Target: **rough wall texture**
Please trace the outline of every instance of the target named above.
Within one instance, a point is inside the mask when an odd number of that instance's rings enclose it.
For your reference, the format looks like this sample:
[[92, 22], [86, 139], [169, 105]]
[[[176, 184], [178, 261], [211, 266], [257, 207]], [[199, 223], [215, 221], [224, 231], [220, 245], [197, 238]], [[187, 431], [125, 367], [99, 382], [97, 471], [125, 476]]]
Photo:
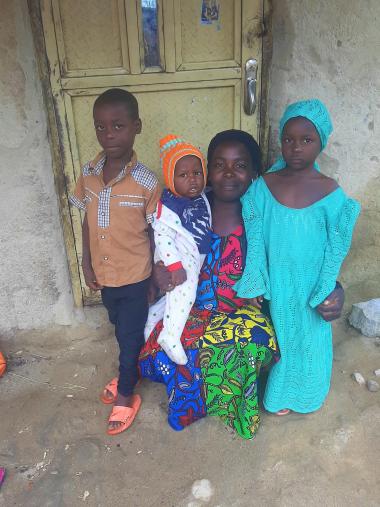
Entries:
[[320, 2], [313, 0], [273, 0], [273, 56], [270, 74], [270, 86], [269, 115], [272, 128], [270, 140], [272, 161], [278, 152], [278, 122], [285, 106], [293, 101], [313, 97], [319, 98], [325, 102], [333, 118], [334, 132], [329, 145], [320, 158], [322, 172], [334, 177], [347, 192], [362, 203], [362, 213], [355, 233], [352, 250], [344, 266], [341, 278], [347, 289], [349, 301], [379, 296], [380, 266], [380, 140], [379, 136], [380, 114], [380, 41], [378, 26], [380, 18], [380, 2], [376, 0], [335, 0], [331, 2]]
[[1, 163], [0, 180], [1, 252], [0, 275], [1, 280], [0, 299], [0, 331], [5, 332], [11, 329], [24, 329], [47, 326], [52, 323], [61, 324], [71, 323], [73, 318], [73, 304], [57, 201], [53, 180], [52, 166], [42, 94], [34, 53], [28, 10], [24, 0], [0, 0], [1, 23], [0, 38], [1, 71], [0, 76], [0, 159]]

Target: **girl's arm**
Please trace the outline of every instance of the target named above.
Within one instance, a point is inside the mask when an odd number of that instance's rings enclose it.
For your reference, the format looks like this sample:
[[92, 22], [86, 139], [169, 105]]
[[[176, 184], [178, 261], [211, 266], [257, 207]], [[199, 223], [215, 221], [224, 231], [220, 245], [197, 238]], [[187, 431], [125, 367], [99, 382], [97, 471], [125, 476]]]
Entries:
[[323, 264], [318, 281], [309, 301], [309, 305], [313, 308], [317, 308], [327, 300], [329, 300], [336, 287], [336, 281], [342, 264], [350, 248], [353, 231], [357, 219], [360, 212], [360, 206], [358, 202], [345, 196], [344, 199], [335, 215], [328, 218], [327, 228], [328, 240]]

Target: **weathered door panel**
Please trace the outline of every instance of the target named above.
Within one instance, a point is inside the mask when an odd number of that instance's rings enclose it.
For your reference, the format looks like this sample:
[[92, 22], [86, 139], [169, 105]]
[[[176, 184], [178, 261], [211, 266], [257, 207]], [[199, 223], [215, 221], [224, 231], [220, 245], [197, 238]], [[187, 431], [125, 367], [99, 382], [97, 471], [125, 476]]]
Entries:
[[[209, 141], [216, 132], [230, 128], [242, 128], [257, 136], [260, 116], [260, 81], [262, 0], [221, 0], [208, 2], [209, 7], [220, 5], [216, 19], [201, 21], [201, 7], [206, 3], [199, 0], [138, 0], [40, 0], [42, 26], [50, 72], [50, 83], [55, 106], [67, 192], [72, 193], [82, 165], [99, 151], [92, 123], [92, 105], [97, 95], [109, 87], [125, 87], [137, 96], [144, 130], [136, 139], [136, 150], [140, 159], [160, 176], [158, 139], [169, 133], [175, 133], [185, 137], [205, 151]], [[244, 64], [249, 57], [258, 60], [258, 77], [256, 91], [257, 106], [253, 115], [247, 116], [244, 111]], [[99, 300], [85, 286], [81, 274], [72, 269], [73, 287], [77, 302], [83, 297], [85, 304]], [[77, 262], [81, 264], [81, 214], [76, 208], [70, 208], [71, 219]]]

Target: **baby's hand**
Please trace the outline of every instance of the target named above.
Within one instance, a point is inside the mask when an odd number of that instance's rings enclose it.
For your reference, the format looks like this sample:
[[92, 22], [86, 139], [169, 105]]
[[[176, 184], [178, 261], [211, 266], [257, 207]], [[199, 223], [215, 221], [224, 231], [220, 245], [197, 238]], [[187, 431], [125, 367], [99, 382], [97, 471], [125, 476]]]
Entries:
[[171, 273], [172, 277], [172, 281], [174, 286], [175, 287], [184, 283], [187, 279], [187, 277], [185, 269], [181, 268], [177, 270], [176, 270]]
[[249, 304], [259, 309], [261, 309], [261, 308], [263, 301], [263, 296], [259, 296], [254, 298], [249, 298], [248, 300]]

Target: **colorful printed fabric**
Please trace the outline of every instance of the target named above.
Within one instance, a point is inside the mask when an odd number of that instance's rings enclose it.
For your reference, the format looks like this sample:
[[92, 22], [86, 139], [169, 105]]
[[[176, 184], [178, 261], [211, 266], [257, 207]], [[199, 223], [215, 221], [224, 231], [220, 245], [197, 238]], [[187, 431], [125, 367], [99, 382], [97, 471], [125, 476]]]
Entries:
[[199, 308], [229, 312], [245, 304], [245, 300], [237, 297], [233, 287], [237, 280], [240, 279], [243, 268], [243, 260], [245, 256], [246, 246], [245, 236], [243, 226], [239, 226], [232, 234], [227, 237], [221, 237], [213, 233], [212, 238], [211, 250], [205, 259], [200, 275], [196, 301], [195, 305]]
[[268, 318], [261, 314], [257, 308], [251, 307], [244, 307], [229, 315], [219, 313], [212, 315], [204, 336], [199, 339], [200, 359], [204, 388], [204, 395], [208, 415], [218, 415], [243, 438], [249, 439], [254, 437], [260, 421], [257, 393], [257, 377], [261, 366], [267, 366], [271, 361], [273, 355], [277, 356], [278, 352], [273, 330]]
[[272, 359], [278, 359], [278, 350], [272, 327], [268, 318], [255, 308], [244, 305], [245, 300], [237, 297], [232, 285], [240, 278], [243, 269], [245, 253], [245, 240], [243, 227], [239, 226], [229, 237], [223, 238], [213, 234], [212, 252], [206, 260], [201, 272], [197, 301], [191, 312], [180, 340], [188, 357], [188, 363], [184, 366], [177, 365], [169, 359], [158, 344], [157, 340], [163, 327], [161, 321], [157, 324], [142, 350], [139, 362], [142, 376], [166, 385], [168, 400], [168, 422], [173, 429], [180, 430], [207, 414], [219, 416], [243, 438], [253, 438], [259, 424], [259, 415], [257, 395], [257, 377], [261, 366], [268, 366]]
[[158, 338], [163, 327], [162, 321], [158, 323], [141, 352], [139, 362], [140, 369], [142, 377], [146, 377], [153, 381], [166, 384], [168, 399], [168, 423], [174, 430], [180, 430], [206, 415], [206, 407], [204, 402], [202, 377], [199, 360], [199, 354], [197, 343], [199, 336], [204, 334], [207, 323], [210, 318], [210, 312], [193, 308], [187, 322], [181, 338], [188, 360], [186, 366], [178, 365], [170, 360], [157, 342]]

